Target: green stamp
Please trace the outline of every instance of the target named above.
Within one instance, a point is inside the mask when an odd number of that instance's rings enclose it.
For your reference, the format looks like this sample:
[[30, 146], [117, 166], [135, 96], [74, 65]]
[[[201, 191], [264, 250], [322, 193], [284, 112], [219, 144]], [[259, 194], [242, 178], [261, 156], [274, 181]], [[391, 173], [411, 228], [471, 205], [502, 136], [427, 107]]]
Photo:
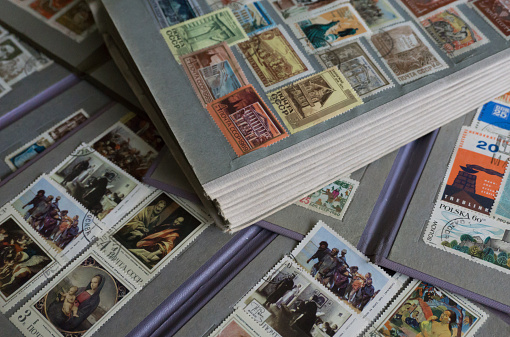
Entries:
[[248, 40], [248, 36], [238, 22], [230, 8], [225, 8], [220, 10], [192, 19], [170, 27], [165, 28], [160, 31], [178, 63], [180, 64], [179, 57], [201, 49], [209, 47], [220, 43], [224, 41], [230, 46]]

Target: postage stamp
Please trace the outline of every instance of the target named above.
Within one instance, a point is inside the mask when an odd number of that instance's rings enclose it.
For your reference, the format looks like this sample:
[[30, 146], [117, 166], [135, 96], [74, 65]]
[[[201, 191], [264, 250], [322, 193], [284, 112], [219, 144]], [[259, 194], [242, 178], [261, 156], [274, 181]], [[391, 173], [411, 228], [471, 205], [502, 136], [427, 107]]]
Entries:
[[283, 27], [281, 25], [251, 37], [248, 41], [237, 44], [239, 49], [256, 78], [265, 91], [273, 90], [278, 87], [296, 80], [302, 77], [312, 74], [314, 70], [305, 56], [303, 56]]
[[154, 13], [161, 28], [165, 28], [194, 18], [203, 14], [203, 13], [198, 4], [195, 0], [149, 0], [149, 3]]
[[183, 66], [193, 87], [204, 107], [209, 103], [224, 96], [229, 93], [242, 87], [250, 83], [249, 82], [226, 42], [221, 43], [180, 57]]
[[289, 130], [291, 134], [304, 130], [312, 126], [339, 115], [363, 103], [362, 101], [342, 74], [336, 67], [334, 67], [295, 82], [288, 86], [269, 93], [269, 99]]
[[371, 32], [367, 25], [354, 8], [349, 4], [343, 4], [336, 8], [299, 21], [290, 25], [292, 30], [303, 45], [306, 51], [312, 54], [318, 51], [330, 48], [335, 45], [349, 41], [370, 34]]
[[205, 212], [197, 206], [183, 199], [160, 191], [156, 191], [134, 209], [119, 223], [97, 242], [98, 249], [114, 264], [118, 266], [126, 265], [131, 271], [131, 275], [137, 283], [144, 284], [148, 282], [167, 264], [182, 251], [212, 222]]
[[457, 7], [453, 6], [449, 6], [438, 10], [420, 18], [420, 22], [429, 35], [441, 49], [450, 57], [454, 57], [485, 44], [489, 41], [478, 28], [471, 23]]
[[327, 325], [334, 331], [334, 336], [353, 336], [367, 326], [368, 322], [355, 313], [342, 302], [328, 289], [314, 279], [289, 257], [284, 257], [265, 277], [236, 304], [237, 314], [255, 330], [264, 336], [308, 336], [324, 335], [319, 326]]
[[233, 12], [235, 16], [248, 36], [252, 36], [275, 26], [275, 21], [268, 14], [261, 1], [249, 3], [247, 4], [243, 4], [239, 2], [231, 2], [228, 6]]
[[348, 43], [315, 55], [320, 64], [326, 69], [333, 67], [337, 67], [346, 78], [349, 83], [359, 96], [362, 98], [375, 94], [383, 90], [394, 86], [392, 82], [359, 41], [354, 41]]
[[239, 310], [236, 310], [212, 333], [208, 337], [259, 337], [266, 336], [260, 334], [251, 327], [243, 318], [239, 316]]
[[486, 321], [488, 315], [465, 298], [427, 283], [417, 280], [413, 280], [384, 313], [370, 329], [366, 336], [371, 337], [396, 336], [421, 337], [428, 336], [456, 336], [469, 337], [476, 336], [476, 332]]
[[58, 13], [65, 7], [70, 4], [73, 0], [48, 1], [45, 0], [36, 0], [29, 4], [30, 8], [41, 15], [47, 19], [51, 19], [54, 15]]
[[348, 242], [330, 228], [320, 220], [307, 235], [291, 253], [299, 265], [310, 275], [328, 289], [349, 308], [365, 319], [372, 320], [377, 316], [391, 298], [395, 295], [402, 285], [377, 266], [371, 263], [369, 259]]
[[159, 152], [165, 145], [164, 141], [159, 134], [156, 128], [148, 116], [140, 114], [136, 114], [131, 111], [119, 120], [121, 122], [153, 148]]
[[[497, 220], [505, 223], [510, 225], [510, 178], [509, 180], [510, 171], [508, 167], [507, 167], [505, 175], [502, 182], [501, 187], [498, 192], [493, 206], [490, 215]], [[499, 144], [503, 143], [508, 145], [509, 137], [498, 137]], [[506, 153], [510, 154], [510, 148], [506, 147]]]
[[495, 101], [490, 101], [478, 109], [471, 126], [477, 129], [482, 130], [485, 132], [494, 133], [499, 135], [503, 137], [510, 137], [510, 107], [499, 103]]
[[343, 178], [338, 180], [337, 180], [314, 193], [299, 200], [296, 204], [303, 207], [334, 218], [341, 221], [349, 205], [352, 200], [353, 196], [359, 185], [359, 182], [348, 178]]
[[14, 84], [37, 70], [37, 63], [34, 57], [11, 35], [9, 35], [0, 41], [0, 76], [10, 87]]
[[508, 106], [510, 106], [510, 92], [508, 92], [494, 99], [494, 101], [499, 102]]
[[448, 66], [428, 43], [422, 35], [411, 22], [407, 22], [389, 27], [384, 31], [373, 34], [369, 39], [372, 45], [380, 57], [400, 84], [407, 83], [441, 70], [448, 68]]
[[90, 147], [82, 145], [50, 173], [50, 177], [88, 210], [94, 216], [111, 226], [119, 220], [128, 211], [147, 195], [148, 190], [134, 178], [106, 159]]
[[398, 2], [405, 9], [412, 15], [419, 18], [436, 10], [452, 3], [457, 0], [403, 0]]
[[80, 336], [85, 337], [93, 335], [97, 330], [127, 302], [131, 299], [140, 288], [118, 266], [112, 265], [101, 255], [92, 249], [89, 249], [61, 272], [48, 284], [14, 314], [10, 318], [11, 322], [26, 336], [38, 335], [43, 336]]
[[0, 77], [0, 98], [10, 92], [12, 88]]
[[63, 266], [62, 261], [56, 257], [56, 253], [52, 249], [39, 235], [28, 226], [22, 217], [8, 204], [0, 209], [0, 254], [3, 258], [0, 262], [0, 310], [4, 313], [8, 310], [52, 276]]
[[272, 6], [279, 15], [285, 22], [289, 23], [294, 22], [300, 18], [312, 15], [317, 12], [325, 10], [336, 6], [343, 2], [339, 0], [309, 1], [311, 2], [296, 0], [269, 0]]
[[82, 251], [105, 230], [105, 226], [99, 221], [76, 200], [70, 196], [47, 176], [43, 175], [12, 200], [10, 204], [21, 216], [27, 224], [26, 228], [31, 228], [42, 237], [46, 245], [54, 250], [61, 261], [70, 261]]
[[493, 207], [496, 196], [502, 185], [502, 180], [506, 170], [510, 156], [503, 150], [509, 146], [509, 139], [503, 140], [495, 134], [486, 133], [479, 130], [467, 127], [463, 127], [459, 136], [458, 142], [454, 151], [440, 191], [438, 196], [440, 200], [488, 215]]
[[54, 26], [61, 31], [78, 42], [82, 41], [92, 32], [96, 29], [94, 19], [86, 0], [81, 0], [74, 4], [57, 18], [56, 18]]
[[404, 19], [399, 13], [391, 4], [388, 0], [352, 0], [351, 3], [365, 21], [370, 29], [374, 31], [383, 27], [389, 26], [393, 24], [399, 23], [404, 21]]
[[268, 146], [288, 136], [288, 134], [253, 87], [252, 85], [247, 85], [227, 95], [208, 104], [207, 109], [209, 113], [237, 155], [240, 156], [259, 148]]
[[507, 0], [478, 0], [472, 2], [472, 5], [491, 26], [503, 36], [506, 40], [510, 40], [510, 2]]
[[117, 122], [90, 143], [92, 148], [104, 157], [135, 178], [141, 181], [147, 171], [156, 157], [158, 152], [121, 122]]
[[230, 46], [232, 46], [249, 38], [234, 15], [230, 8], [226, 8], [165, 28], [160, 31], [176, 60], [180, 64], [179, 57], [201, 49], [206, 48], [224, 41]]
[[45, 150], [50, 146], [70, 132], [89, 118], [88, 114], [82, 109], [80, 109], [50, 129], [44, 132], [37, 137], [6, 156], [4, 160], [11, 170], [15, 171], [26, 163], [34, 158]]

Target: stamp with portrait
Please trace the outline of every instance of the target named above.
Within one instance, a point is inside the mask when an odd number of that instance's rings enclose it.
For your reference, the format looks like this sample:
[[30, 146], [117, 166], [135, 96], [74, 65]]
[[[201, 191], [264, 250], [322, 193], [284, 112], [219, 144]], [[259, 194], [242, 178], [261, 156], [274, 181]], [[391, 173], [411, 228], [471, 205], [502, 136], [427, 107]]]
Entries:
[[203, 14], [201, 9], [196, 0], [149, 0], [149, 3], [161, 28], [165, 28], [197, 17]]
[[372, 32], [351, 4], [342, 4], [335, 8], [301, 19], [295, 23], [290, 24], [291, 29], [303, 45], [306, 51], [311, 54], [351, 40], [357, 39], [362, 36], [368, 35]]
[[429, 44], [423, 36], [411, 22], [389, 26], [386, 30], [373, 34], [369, 40], [372, 46], [377, 52], [379, 56], [389, 69], [399, 84], [404, 84], [444, 69], [448, 68], [447, 64]]
[[315, 55], [320, 64], [326, 69], [336, 66], [345, 77], [352, 87], [361, 98], [367, 97], [394, 86], [392, 82], [379, 65], [370, 55], [360, 41], [353, 41]]
[[157, 275], [163, 267], [190, 245], [212, 221], [204, 211], [196, 205], [179, 197], [159, 191], [155, 191], [111, 229], [96, 243], [96, 247], [114, 264], [128, 266], [131, 271], [131, 275], [137, 283], [144, 285]]
[[353, 246], [320, 220], [307, 235], [291, 253], [297, 262], [309, 275], [317, 280], [324, 286], [331, 290], [337, 299], [347, 306], [363, 319], [372, 320], [377, 316], [387, 303], [398, 291], [402, 285], [396, 278], [392, 278], [382, 269], [373, 263], [364, 255]]
[[441, 49], [450, 57], [455, 57], [463, 53], [488, 43], [489, 41], [477, 27], [473, 25], [463, 13], [456, 6], [449, 6], [438, 10], [420, 18], [420, 23], [428, 34]]
[[180, 57], [181, 62], [196, 93], [204, 107], [209, 103], [224, 96], [229, 93], [242, 87], [249, 83], [231, 50], [225, 42], [185, 55]]
[[510, 40], [510, 2], [507, 0], [475, 0], [471, 4], [489, 24], [507, 40]]
[[167, 44], [178, 63], [180, 64], [179, 57], [201, 49], [206, 48], [224, 41], [230, 46], [232, 46], [249, 38], [229, 7], [216, 11], [160, 30]]
[[388, 0], [352, 0], [351, 3], [372, 31], [404, 21], [404, 19], [400, 13], [394, 8]]
[[419, 337], [426, 336], [454, 336], [473, 337], [486, 320], [489, 315], [462, 296], [454, 294], [446, 290], [418, 280], [413, 280], [397, 298], [392, 303], [371, 327], [365, 336], [370, 337], [397, 336]]
[[403, 0], [398, 3], [412, 15], [418, 18], [425, 15], [430, 13], [442, 7], [444, 7], [452, 3], [457, 0]]
[[82, 41], [96, 29], [93, 15], [86, 1], [84, 0], [80, 0], [74, 4], [64, 12], [59, 17], [55, 19], [53, 26], [71, 38], [78, 42]]
[[111, 264], [105, 257], [91, 248], [74, 261], [62, 271], [47, 285], [10, 317], [11, 322], [26, 336], [38, 335], [45, 336], [80, 336], [85, 337], [93, 335], [98, 329], [139, 291], [140, 287], [127, 275], [127, 271], [120, 266]]
[[248, 41], [237, 44], [239, 49], [256, 78], [265, 91], [269, 91], [308, 75], [312, 74], [314, 70], [307, 59], [301, 53], [287, 33], [281, 25], [251, 37]]
[[39, 136], [28, 142], [5, 157], [4, 161], [12, 171], [15, 171], [47, 149], [50, 146], [87, 120], [90, 116], [82, 109], [80, 109], [53, 127], [39, 135]]
[[348, 178], [342, 178], [337, 180], [321, 189], [299, 200], [296, 204], [303, 207], [339, 220], [341, 221], [349, 205], [353, 198], [353, 196], [359, 185], [359, 182]]
[[10, 35], [0, 40], [0, 77], [10, 86], [11, 86], [32, 73], [38, 70], [39, 65], [34, 57], [11, 35]]
[[80, 202], [91, 214], [110, 226], [116, 223], [121, 217], [144, 198], [148, 193], [148, 188], [143, 185], [130, 175], [105, 158], [98, 152], [84, 143], [78, 148], [49, 174], [50, 178], [65, 189], [67, 193]]
[[212, 102], [207, 105], [207, 110], [223, 134], [238, 156], [243, 155], [260, 148], [269, 146], [288, 136], [288, 134], [256, 91], [252, 85], [247, 85]]
[[339, 115], [363, 103], [355, 91], [351, 86], [347, 80], [337, 68], [334, 67], [295, 82], [290, 85], [269, 93], [269, 99], [289, 130], [291, 134], [304, 130], [312, 126]]

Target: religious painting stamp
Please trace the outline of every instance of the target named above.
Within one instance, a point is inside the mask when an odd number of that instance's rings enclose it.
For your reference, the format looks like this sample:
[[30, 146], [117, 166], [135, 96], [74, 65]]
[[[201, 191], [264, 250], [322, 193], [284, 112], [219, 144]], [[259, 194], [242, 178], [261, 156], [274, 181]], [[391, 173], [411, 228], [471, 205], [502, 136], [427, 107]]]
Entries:
[[240, 156], [262, 147], [266, 147], [288, 136], [287, 133], [256, 91], [252, 85], [247, 85], [227, 95], [208, 104], [207, 109], [209, 113], [237, 155]]
[[96, 29], [93, 15], [86, 1], [82, 0], [73, 5], [55, 20], [55, 26], [61, 31], [78, 42], [82, 41], [92, 32]]
[[507, 0], [478, 0], [472, 2], [472, 5], [490, 25], [498, 31], [506, 40], [510, 40], [510, 2]]
[[265, 91], [271, 90], [302, 77], [312, 74], [314, 71], [306, 57], [303, 56], [281, 25], [251, 37], [248, 41], [237, 44], [239, 48], [253, 73]]
[[32, 73], [38, 70], [38, 65], [36, 59], [12, 36], [8, 36], [0, 41], [0, 77], [10, 86], [11, 86]]
[[497, 194], [501, 187], [510, 156], [503, 150], [509, 146], [509, 139], [503, 140], [495, 134], [491, 134], [467, 127], [463, 127], [456, 147], [449, 164], [439, 195], [439, 199], [466, 209], [489, 215]]
[[488, 317], [486, 313], [461, 296], [418, 280], [413, 280], [390, 306], [370, 329], [366, 336], [371, 337], [396, 336], [421, 337], [428, 336], [456, 336], [469, 337], [476, 336], [476, 332], [484, 323]]
[[333, 294], [347, 306], [362, 317], [371, 320], [375, 318], [384, 307], [388, 300], [392, 298], [400, 288], [401, 284], [387, 274], [384, 270], [370, 262], [368, 258], [324, 223], [320, 220], [307, 235], [291, 253], [299, 265], [311, 276], [327, 288], [331, 290]]
[[335, 45], [349, 41], [371, 33], [370, 29], [352, 6], [348, 4], [344, 4], [336, 8], [312, 17], [304, 19], [290, 25], [297, 38], [301, 41], [307, 52], [311, 53], [331, 47]]
[[454, 57], [485, 44], [490, 41], [482, 34], [480, 30], [467, 19], [458, 8], [451, 6], [429, 14], [419, 19], [425, 30], [440, 48], [450, 57]]
[[457, 0], [403, 0], [398, 2], [409, 12], [417, 18], [419, 18], [436, 10], [452, 3]]
[[50, 19], [56, 14], [73, 1], [74, 0], [58, 0], [50, 1], [40, 0], [36, 0], [29, 5], [29, 7], [47, 19]]
[[190, 244], [211, 222], [205, 212], [195, 205], [183, 199], [160, 191], [156, 191], [134, 209], [120, 222], [98, 241], [96, 245], [101, 252], [114, 264], [128, 266], [131, 271], [131, 275], [137, 283], [145, 284], [157, 274], [167, 264]]
[[38, 137], [28, 142], [24, 145], [5, 157], [5, 161], [11, 170], [15, 171], [26, 163], [34, 158], [60, 139], [84, 122], [89, 118], [88, 114], [82, 109], [80, 109], [55, 126], [39, 135]]
[[229, 7], [220, 10], [165, 28], [160, 31], [176, 60], [180, 64], [179, 57], [201, 49], [206, 48], [224, 41], [231, 46], [248, 39], [248, 37]]
[[234, 56], [231, 50], [225, 42], [221, 43], [180, 57], [181, 62], [196, 93], [204, 107], [209, 103], [224, 96], [229, 93], [249, 84], [249, 82]]
[[404, 19], [394, 7], [392, 6], [388, 0], [351, 0], [351, 3], [372, 31], [375, 31], [383, 27], [389, 26], [393, 24], [402, 22]]
[[309, 2], [297, 0], [270, 0], [271, 5], [283, 20], [288, 23], [293, 22], [297, 20], [306, 16], [310, 16], [319, 11], [323, 11], [336, 6], [343, 1], [335, 0], [311, 1]]
[[312, 126], [339, 115], [363, 103], [349, 83], [336, 67], [334, 67], [317, 74], [301, 80], [297, 81], [290, 85], [272, 92], [268, 94], [271, 102], [289, 130], [291, 134], [304, 130]]
[[252, 3], [244, 4], [240, 2], [233, 2], [228, 5], [228, 8], [230, 8], [235, 16], [248, 36], [252, 36], [275, 26], [275, 21], [268, 14], [261, 1], [253, 2]]
[[352, 199], [355, 192], [359, 185], [359, 182], [348, 178], [343, 178], [338, 180], [337, 180], [314, 193], [311, 194], [299, 200], [296, 204], [303, 207], [334, 218], [341, 221]]
[[149, 3], [154, 13], [161, 28], [165, 28], [197, 17], [203, 14], [199, 6], [195, 0], [149, 0]]
[[416, 28], [413, 23], [408, 22], [391, 26], [387, 30], [376, 33], [370, 37], [370, 42], [380, 57], [400, 84], [407, 83], [441, 70], [448, 68], [448, 66], [440, 57]]
[[118, 266], [112, 265], [102, 256], [93, 250], [89, 249], [61, 272], [48, 284], [30, 300], [25, 303], [17, 312], [10, 317], [11, 322], [26, 336], [32, 335], [71, 336], [91, 336], [140, 289]]
[[361, 98], [369, 96], [388, 88], [393, 87], [393, 83], [359, 41], [354, 41], [315, 55], [320, 64], [326, 69], [333, 67], [337, 67], [344, 76], [352, 87]]

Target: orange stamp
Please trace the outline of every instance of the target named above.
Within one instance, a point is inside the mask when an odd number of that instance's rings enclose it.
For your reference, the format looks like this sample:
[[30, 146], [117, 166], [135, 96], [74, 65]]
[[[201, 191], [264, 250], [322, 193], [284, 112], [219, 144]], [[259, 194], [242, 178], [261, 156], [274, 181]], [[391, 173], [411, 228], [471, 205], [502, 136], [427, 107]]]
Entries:
[[210, 114], [238, 156], [240, 156], [262, 147], [266, 147], [288, 136], [288, 134], [255, 90], [252, 85], [247, 85], [207, 104], [207, 109]]

